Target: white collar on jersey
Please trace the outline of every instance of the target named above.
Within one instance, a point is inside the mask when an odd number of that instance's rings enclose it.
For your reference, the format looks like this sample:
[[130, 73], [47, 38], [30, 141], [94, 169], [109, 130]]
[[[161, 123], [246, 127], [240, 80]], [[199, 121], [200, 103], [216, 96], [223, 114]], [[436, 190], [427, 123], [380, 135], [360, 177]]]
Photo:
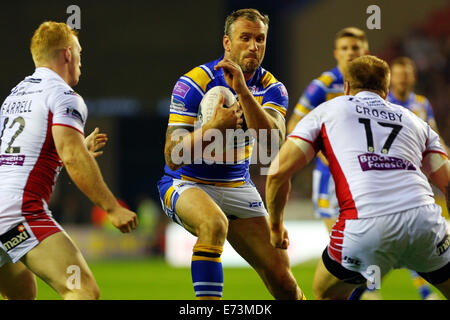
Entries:
[[58, 74], [54, 71], [49, 68], [45, 67], [38, 67], [37, 69], [36, 67], [34, 74], [31, 76], [34, 77], [45, 76], [47, 79], [50, 78], [56, 79], [64, 82], [65, 83], [64, 79]]
[[355, 96], [356, 97], [365, 97], [376, 98], [376, 97], [380, 99], [384, 100], [381, 96], [373, 92], [369, 91], [362, 91], [358, 92]]

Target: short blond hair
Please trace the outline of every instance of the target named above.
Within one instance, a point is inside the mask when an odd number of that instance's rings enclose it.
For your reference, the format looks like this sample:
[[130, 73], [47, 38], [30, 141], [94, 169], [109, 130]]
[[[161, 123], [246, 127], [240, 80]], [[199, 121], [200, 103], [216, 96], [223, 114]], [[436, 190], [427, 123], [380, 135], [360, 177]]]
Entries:
[[77, 31], [71, 29], [67, 24], [50, 21], [46, 21], [41, 24], [34, 33], [31, 40], [30, 49], [33, 60], [36, 66], [53, 60], [57, 55], [59, 51], [73, 44], [73, 36], [78, 37]]
[[363, 42], [364, 46], [367, 51], [369, 50], [369, 46], [367, 37], [365, 32], [362, 30], [358, 28], [354, 27], [346, 27], [337, 32], [335, 36], [335, 47], [338, 40], [345, 37], [350, 37], [355, 38]]
[[367, 56], [362, 56], [355, 59], [348, 64], [344, 71], [344, 81], [348, 81], [351, 90], [361, 91], [364, 90], [373, 91], [383, 96], [389, 92], [390, 72], [389, 66], [386, 61], [371, 55], [365, 55]]

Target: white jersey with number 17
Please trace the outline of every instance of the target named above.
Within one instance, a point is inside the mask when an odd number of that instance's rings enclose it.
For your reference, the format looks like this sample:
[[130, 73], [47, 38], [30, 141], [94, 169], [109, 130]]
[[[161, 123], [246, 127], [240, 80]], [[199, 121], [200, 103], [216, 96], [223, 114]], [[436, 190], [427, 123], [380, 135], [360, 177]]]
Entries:
[[340, 208], [340, 219], [356, 219], [376, 216], [398, 212], [420, 206], [434, 203], [433, 193], [426, 177], [421, 170], [423, 156], [429, 152], [446, 153], [439, 142], [439, 137], [425, 122], [405, 108], [386, 101], [375, 93], [364, 91], [352, 96], [341, 96], [324, 103], [313, 110], [299, 122], [289, 137], [302, 139], [311, 143], [316, 151], [322, 150], [330, 164], [330, 169], [336, 185], [336, 192]]

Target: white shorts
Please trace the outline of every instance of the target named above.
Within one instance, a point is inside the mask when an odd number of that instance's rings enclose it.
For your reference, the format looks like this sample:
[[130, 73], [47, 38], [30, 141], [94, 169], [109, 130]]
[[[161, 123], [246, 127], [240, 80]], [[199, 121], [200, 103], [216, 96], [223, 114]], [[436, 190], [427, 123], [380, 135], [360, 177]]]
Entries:
[[424, 273], [432, 272], [445, 266], [450, 263], [449, 236], [449, 228], [446, 221], [441, 215], [441, 208], [434, 203], [393, 214], [389, 214], [370, 218], [350, 220], [338, 220], [333, 227], [330, 237], [330, 243], [328, 247], [328, 255], [346, 269], [360, 273], [369, 280], [374, 266], [379, 266], [382, 277], [392, 269], [405, 268]]
[[158, 183], [158, 188], [163, 209], [168, 216], [178, 224], [183, 225], [175, 210], [176, 202], [181, 194], [186, 190], [192, 188], [198, 188], [206, 192], [216, 203], [219, 206], [229, 219], [242, 218], [262, 217], [268, 215], [261, 197], [258, 191], [250, 182], [238, 187], [221, 187], [188, 181], [177, 179], [165, 175]]
[[43, 200], [28, 203], [27, 207], [34, 208], [32, 212], [21, 212], [24, 206], [22, 198], [17, 196], [0, 195], [0, 267], [7, 263], [15, 263], [44, 239], [55, 233], [63, 230], [61, 226], [55, 221]]

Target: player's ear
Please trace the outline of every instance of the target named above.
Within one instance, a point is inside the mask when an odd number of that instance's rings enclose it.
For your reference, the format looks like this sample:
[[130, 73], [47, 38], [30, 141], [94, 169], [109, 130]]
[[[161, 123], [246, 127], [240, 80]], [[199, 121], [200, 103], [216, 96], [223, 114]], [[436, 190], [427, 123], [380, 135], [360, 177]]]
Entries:
[[231, 40], [229, 36], [228, 35], [224, 35], [223, 38], [223, 45], [224, 49], [226, 52], [230, 52], [231, 50]]
[[65, 48], [63, 52], [64, 56], [65, 63], [66, 62], [70, 62], [72, 58], [72, 54], [71, 49], [72, 48], [68, 47], [66, 48]]

